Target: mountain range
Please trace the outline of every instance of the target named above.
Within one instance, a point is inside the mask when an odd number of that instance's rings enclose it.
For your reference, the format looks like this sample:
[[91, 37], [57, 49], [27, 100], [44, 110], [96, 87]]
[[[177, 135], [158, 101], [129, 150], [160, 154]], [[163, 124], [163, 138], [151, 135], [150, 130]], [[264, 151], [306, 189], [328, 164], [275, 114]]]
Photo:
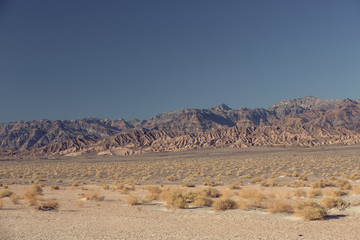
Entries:
[[186, 109], [163, 113], [145, 121], [118, 119], [114, 120], [91, 118], [76, 120], [49, 120], [23, 121], [0, 124], [0, 154], [8, 156], [15, 155], [81, 155], [86, 154], [107, 155], [132, 154], [148, 152], [177, 151], [209, 147], [237, 147], [264, 146], [311, 146], [331, 144], [353, 144], [358, 143], [360, 130], [360, 102], [349, 99], [321, 99], [308, 96], [306, 97], [281, 101], [268, 108], [242, 108], [233, 110], [224, 104], [208, 109]]

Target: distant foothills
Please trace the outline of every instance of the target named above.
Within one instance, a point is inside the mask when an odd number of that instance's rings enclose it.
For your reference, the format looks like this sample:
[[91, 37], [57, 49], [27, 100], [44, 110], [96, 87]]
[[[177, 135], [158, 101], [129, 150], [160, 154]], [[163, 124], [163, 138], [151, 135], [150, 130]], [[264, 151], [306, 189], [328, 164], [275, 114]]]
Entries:
[[268, 108], [242, 108], [234, 110], [224, 104], [208, 109], [186, 109], [163, 113], [145, 121], [118, 119], [114, 120], [91, 118], [76, 120], [49, 120], [23, 121], [0, 124], [0, 156], [39, 156], [62, 155], [68, 156], [91, 155], [128, 155], [151, 152], [181, 151], [190, 149], [211, 148], [222, 148], [227, 147], [238, 148], [262, 146], [274, 147], [278, 146], [307, 147], [334, 144], [344, 145], [360, 143], [360, 102], [349, 99], [321, 99], [308, 96], [306, 97], [281, 101]]

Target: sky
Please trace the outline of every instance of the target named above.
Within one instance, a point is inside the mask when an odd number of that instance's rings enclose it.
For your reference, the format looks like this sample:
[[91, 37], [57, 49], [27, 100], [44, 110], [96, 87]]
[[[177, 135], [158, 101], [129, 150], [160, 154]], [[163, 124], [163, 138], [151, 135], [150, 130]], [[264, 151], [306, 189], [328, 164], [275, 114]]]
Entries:
[[360, 0], [166, 0], [30, 0], [0, 0], [0, 122], [24, 121], [44, 119], [78, 119], [90, 117], [113, 119], [148, 119], [160, 113], [186, 108], [210, 108], [224, 103], [234, 109], [242, 107], [269, 107], [281, 100], [309, 96], [329, 99], [360, 98]]

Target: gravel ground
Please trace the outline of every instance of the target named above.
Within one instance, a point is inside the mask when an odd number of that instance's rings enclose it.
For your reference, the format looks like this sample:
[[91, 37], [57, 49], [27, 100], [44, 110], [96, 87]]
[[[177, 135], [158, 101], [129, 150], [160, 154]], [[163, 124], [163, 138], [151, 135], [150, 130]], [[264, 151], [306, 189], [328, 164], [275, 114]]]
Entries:
[[[47, 212], [37, 211], [26, 205], [22, 199], [21, 204], [14, 205], [6, 197], [3, 202], [4, 207], [0, 211], [0, 239], [68, 239], [198, 239], [359, 239], [360, 233], [360, 216], [358, 207], [351, 208], [341, 213], [337, 213], [327, 220], [309, 222], [284, 214], [270, 214], [265, 212], [253, 211], [232, 210], [224, 212], [214, 212], [209, 208], [202, 208], [182, 210], [168, 210], [158, 202], [140, 207], [134, 206], [127, 206], [120, 196], [119, 192], [104, 191], [100, 192], [105, 196], [105, 200], [98, 204], [89, 200], [81, 207], [76, 206], [79, 190], [68, 189], [64, 190], [53, 191], [45, 189], [43, 198], [56, 198], [60, 204], [58, 212]], [[21, 186], [11, 186], [11, 190], [18, 192], [24, 188]]]

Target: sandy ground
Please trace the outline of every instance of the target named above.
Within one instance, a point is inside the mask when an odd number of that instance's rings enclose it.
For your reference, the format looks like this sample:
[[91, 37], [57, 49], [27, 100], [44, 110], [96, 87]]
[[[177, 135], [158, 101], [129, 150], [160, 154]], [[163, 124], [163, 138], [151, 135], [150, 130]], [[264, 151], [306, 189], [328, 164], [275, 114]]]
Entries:
[[[16, 206], [7, 198], [3, 198], [3, 207], [0, 211], [0, 239], [118, 239], [359, 239], [360, 233], [360, 221], [359, 207], [353, 207], [343, 212], [333, 213], [332, 217], [325, 220], [309, 222], [286, 214], [271, 214], [266, 212], [256, 211], [231, 210], [223, 212], [215, 212], [210, 208], [197, 208], [182, 210], [167, 210], [161, 202], [155, 202], [139, 207], [126, 205], [124, 199], [126, 195], [108, 190], [103, 190], [98, 186], [86, 186], [89, 188], [100, 192], [105, 196], [105, 200], [99, 203], [88, 201], [81, 207], [76, 206], [78, 195], [81, 191], [77, 189], [73, 190], [69, 187], [65, 190], [50, 190], [49, 187], [45, 188], [43, 198], [56, 198], [60, 204], [59, 210], [55, 212], [48, 212], [36, 211], [22, 200]], [[25, 186], [13, 185], [9, 187], [13, 192], [21, 193]], [[142, 190], [138, 190], [140, 195]]]

